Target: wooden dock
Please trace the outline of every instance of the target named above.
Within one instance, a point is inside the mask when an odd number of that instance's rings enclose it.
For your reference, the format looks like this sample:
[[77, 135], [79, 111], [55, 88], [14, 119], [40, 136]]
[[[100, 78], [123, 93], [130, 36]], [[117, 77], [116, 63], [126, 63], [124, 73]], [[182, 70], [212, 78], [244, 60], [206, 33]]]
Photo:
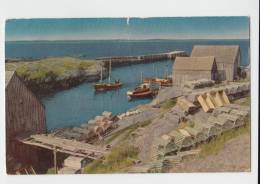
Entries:
[[76, 140], [72, 140], [60, 138], [54, 136], [41, 134], [36, 134], [38, 135], [32, 135], [28, 138], [18, 140], [25, 144], [40, 147], [51, 150], [55, 152], [59, 152], [64, 153], [71, 155], [80, 157], [93, 159], [97, 159], [101, 157], [105, 154], [108, 153], [103, 148], [86, 143], [77, 141]]

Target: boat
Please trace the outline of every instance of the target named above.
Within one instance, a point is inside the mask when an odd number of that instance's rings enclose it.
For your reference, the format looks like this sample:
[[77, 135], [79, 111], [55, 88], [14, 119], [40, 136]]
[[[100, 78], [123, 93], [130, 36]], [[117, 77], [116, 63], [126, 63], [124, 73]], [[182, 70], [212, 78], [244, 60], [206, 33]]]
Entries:
[[95, 84], [94, 85], [96, 91], [103, 91], [114, 90], [118, 89], [122, 87], [122, 82], [121, 84], [120, 80], [116, 80], [113, 82], [111, 82], [111, 62], [110, 60], [109, 67], [109, 76], [108, 83], [104, 83], [102, 79], [103, 78], [102, 73], [103, 73], [103, 69], [101, 66], [101, 73], [100, 82]]
[[127, 94], [129, 100], [130, 98], [130, 100], [134, 98], [149, 98], [154, 96], [155, 94], [152, 90], [151, 91], [148, 83], [143, 83], [132, 91], [128, 91]]
[[165, 78], [158, 78], [157, 75], [157, 71], [155, 75], [156, 77], [145, 78], [143, 82], [146, 83], [156, 83], [160, 85], [162, 87], [168, 87], [172, 86], [172, 80], [169, 76], [168, 78], [168, 72], [167, 67], [165, 73]]
[[164, 87], [168, 87], [172, 86], [172, 79], [171, 78], [167, 78], [165, 79], [160, 79], [159, 81], [161, 86]]
[[95, 84], [95, 90], [99, 91], [112, 90], [119, 89], [122, 85], [122, 83], [120, 82], [115, 81], [114, 83], [99, 83]]
[[172, 79], [170, 78], [161, 79], [159, 78], [145, 78], [144, 81], [144, 83], [154, 82], [157, 83], [162, 87], [168, 87], [172, 86]]
[[[127, 94], [128, 99], [130, 100], [134, 98], [150, 98], [155, 96], [156, 95], [157, 95], [159, 88], [157, 84], [158, 83], [156, 83], [152, 81], [148, 81], [148, 82], [141, 83], [139, 86], [133, 90], [132, 91], [128, 91]], [[141, 71], [141, 82], [143, 81], [143, 74]]]

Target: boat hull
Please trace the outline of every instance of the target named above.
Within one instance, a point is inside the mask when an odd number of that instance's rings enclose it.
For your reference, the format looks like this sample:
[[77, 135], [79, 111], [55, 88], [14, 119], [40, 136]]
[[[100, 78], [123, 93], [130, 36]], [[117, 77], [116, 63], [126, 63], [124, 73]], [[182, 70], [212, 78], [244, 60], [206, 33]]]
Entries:
[[155, 93], [156, 92], [153, 92], [149, 90], [150, 91], [141, 92], [137, 93], [131, 92], [127, 92], [128, 99], [130, 99], [130, 100], [135, 98], [139, 99], [146, 98], [150, 98], [154, 97]]
[[101, 91], [114, 90], [118, 89], [122, 87], [122, 83], [111, 83], [113, 84], [109, 83], [107, 84], [105, 83], [103, 84], [95, 84], [94, 86], [96, 91]]

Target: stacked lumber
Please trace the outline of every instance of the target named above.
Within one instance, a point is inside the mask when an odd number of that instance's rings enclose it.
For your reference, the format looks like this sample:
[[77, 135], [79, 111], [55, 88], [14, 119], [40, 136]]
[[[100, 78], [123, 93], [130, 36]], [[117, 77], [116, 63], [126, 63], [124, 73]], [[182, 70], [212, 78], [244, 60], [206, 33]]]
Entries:
[[199, 95], [197, 99], [200, 104], [202, 108], [205, 112], [210, 112], [217, 107], [220, 107], [224, 105], [230, 104], [230, 102], [224, 90], [221, 90], [217, 91], [212, 91]]

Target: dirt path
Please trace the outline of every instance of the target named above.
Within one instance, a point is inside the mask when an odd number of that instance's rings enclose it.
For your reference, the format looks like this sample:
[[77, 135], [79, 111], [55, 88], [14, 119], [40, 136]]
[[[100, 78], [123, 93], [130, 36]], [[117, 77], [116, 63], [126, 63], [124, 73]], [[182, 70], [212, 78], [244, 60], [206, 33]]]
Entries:
[[135, 141], [135, 145], [139, 147], [140, 149], [139, 157], [143, 164], [144, 163], [148, 163], [156, 158], [157, 152], [157, 148], [158, 146], [157, 141], [162, 135], [167, 133], [178, 126], [178, 119], [167, 121], [165, 119], [157, 118], [153, 120], [153, 121], [150, 125], [141, 131]]
[[219, 152], [218, 154], [214, 155], [210, 155], [206, 157], [202, 158], [195, 158], [187, 160], [185, 160], [177, 167], [172, 169], [171, 172], [241, 172], [250, 171], [250, 157], [251, 159], [250, 150], [250, 136], [251, 135], [247, 134], [246, 135], [242, 135], [236, 138], [232, 139], [226, 143], [224, 149]]

